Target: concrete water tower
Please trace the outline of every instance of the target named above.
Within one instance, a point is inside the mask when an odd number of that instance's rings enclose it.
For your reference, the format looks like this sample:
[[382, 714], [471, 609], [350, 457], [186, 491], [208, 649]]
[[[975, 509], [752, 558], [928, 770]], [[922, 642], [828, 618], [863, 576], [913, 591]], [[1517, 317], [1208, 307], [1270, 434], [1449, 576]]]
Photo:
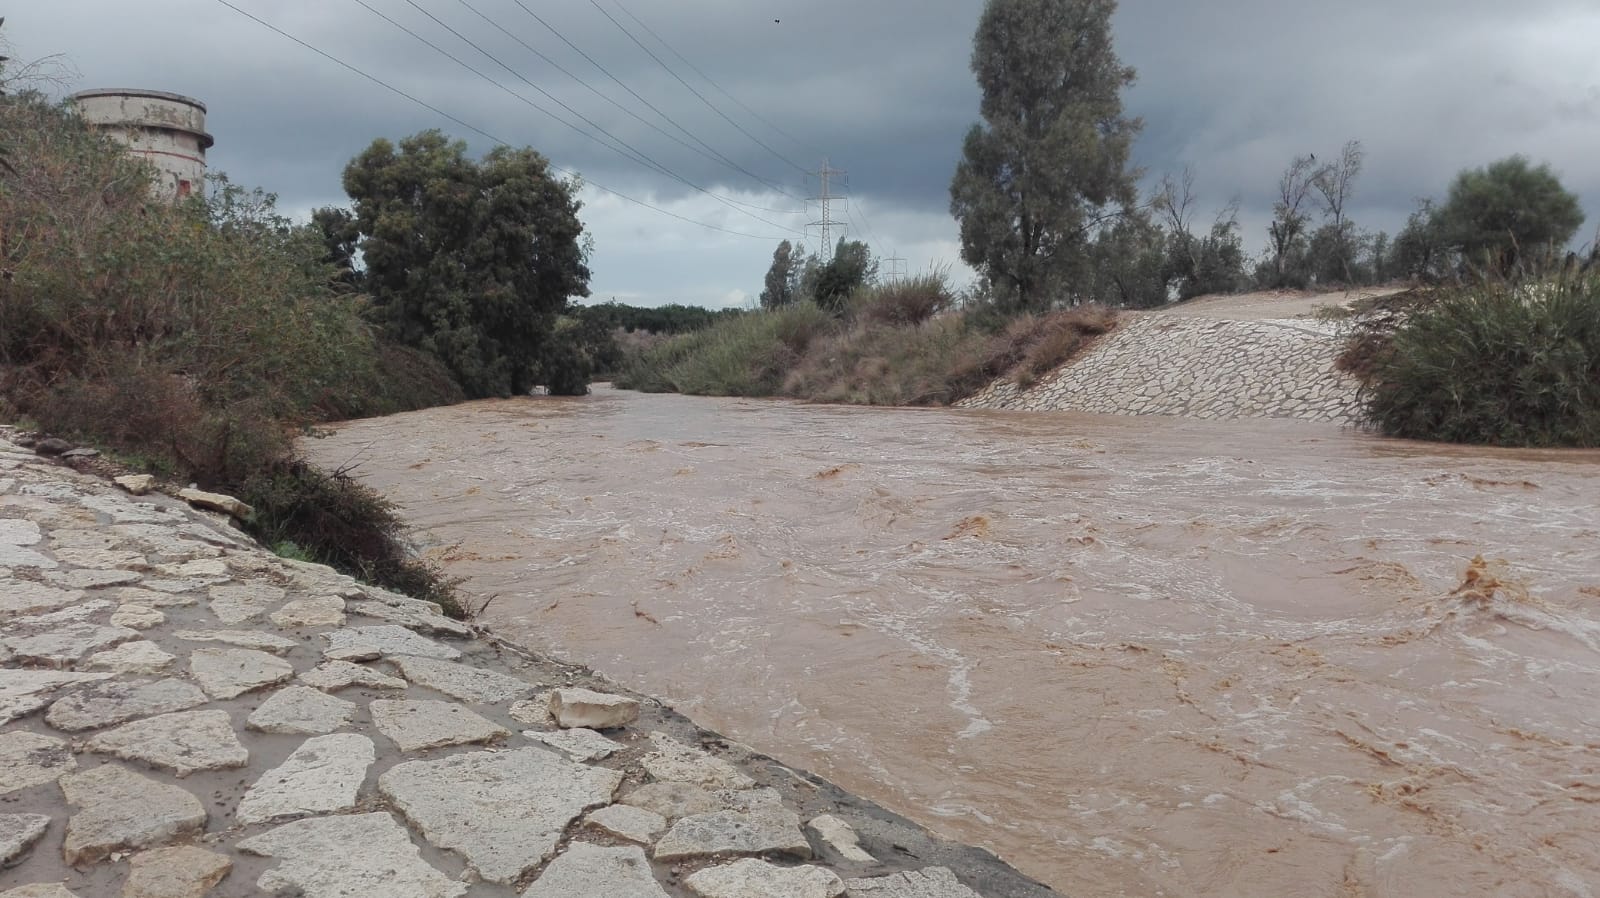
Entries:
[[158, 197], [170, 201], [203, 193], [207, 150], [214, 145], [214, 139], [205, 129], [206, 106], [200, 101], [177, 94], [158, 91], [130, 89], [97, 89], [76, 93], [68, 99], [86, 123], [127, 146], [130, 152], [149, 161], [159, 175], [152, 192]]

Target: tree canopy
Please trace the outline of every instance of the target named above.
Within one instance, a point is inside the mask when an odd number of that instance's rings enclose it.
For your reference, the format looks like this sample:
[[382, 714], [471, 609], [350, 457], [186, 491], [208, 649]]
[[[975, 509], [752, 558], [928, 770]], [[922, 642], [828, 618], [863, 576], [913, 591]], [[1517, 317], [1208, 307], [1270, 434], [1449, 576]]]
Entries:
[[1082, 272], [1094, 233], [1112, 208], [1136, 202], [1135, 178], [1128, 165], [1131, 146], [1141, 122], [1123, 115], [1121, 91], [1135, 80], [1134, 70], [1122, 64], [1114, 52], [1111, 26], [1116, 0], [988, 0], [976, 31], [971, 66], [982, 91], [981, 119], [969, 132], [951, 186], [951, 211], [960, 223], [962, 255], [1008, 301], [1024, 308], [1046, 307], [1067, 287], [1073, 274]]
[[1485, 263], [1502, 275], [1510, 273], [1522, 259], [1562, 249], [1571, 240], [1585, 219], [1576, 196], [1566, 190], [1546, 163], [1534, 167], [1526, 157], [1515, 155], [1476, 169], [1461, 172], [1451, 186], [1445, 202], [1437, 209], [1437, 225], [1446, 243], [1460, 251], [1469, 263]]
[[[469, 158], [464, 142], [449, 140], [439, 131], [426, 131], [395, 143], [380, 138], [345, 168], [344, 186], [351, 199], [365, 273], [364, 288], [370, 293], [376, 316], [397, 342], [427, 351], [443, 361], [471, 397], [520, 395], [539, 382], [572, 384], [558, 369], [562, 356], [552, 342], [557, 317], [572, 297], [588, 296], [589, 272], [575, 185], [552, 176], [546, 159], [531, 149], [496, 148], [478, 161]], [[338, 217], [326, 214], [318, 224], [338, 234]]]

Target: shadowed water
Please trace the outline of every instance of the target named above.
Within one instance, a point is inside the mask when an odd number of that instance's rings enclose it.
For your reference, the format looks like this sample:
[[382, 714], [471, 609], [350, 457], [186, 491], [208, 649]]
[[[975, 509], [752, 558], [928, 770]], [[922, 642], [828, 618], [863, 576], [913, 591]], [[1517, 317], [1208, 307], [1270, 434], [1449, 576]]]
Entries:
[[1600, 896], [1600, 453], [1515, 452], [1400, 444], [1310, 424], [819, 407], [602, 391], [587, 399], [486, 402], [355, 423], [307, 447], [322, 464], [359, 463], [358, 473], [401, 504], [425, 541], [489, 605], [486, 618], [505, 635], [591, 666], [632, 687], [662, 696], [703, 723], [962, 840], [985, 846], [1066, 894], [1150, 896]]

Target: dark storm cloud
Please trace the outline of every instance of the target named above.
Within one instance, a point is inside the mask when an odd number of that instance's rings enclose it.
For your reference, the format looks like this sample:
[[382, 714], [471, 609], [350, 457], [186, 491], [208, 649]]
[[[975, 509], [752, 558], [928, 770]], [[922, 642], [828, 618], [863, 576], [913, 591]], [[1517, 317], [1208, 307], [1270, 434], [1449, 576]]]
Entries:
[[[1517, 151], [1553, 164], [1590, 209], [1600, 208], [1600, 170], [1589, 161], [1600, 140], [1600, 66], [1591, 47], [1600, 33], [1600, 10], [1592, 2], [1452, 0], [1344, 0], [1340, 2], [1124, 0], [1116, 20], [1119, 53], [1140, 72], [1127, 107], [1147, 123], [1135, 155], [1151, 176], [1193, 165], [1207, 207], [1240, 198], [1250, 246], [1258, 245], [1277, 175], [1295, 154], [1331, 155], [1348, 139], [1362, 139], [1369, 155], [1354, 211], [1363, 226], [1395, 228], [1420, 195], [1440, 195], [1455, 172]], [[691, 182], [735, 201], [775, 210], [796, 209], [819, 185], [801, 174], [827, 158], [845, 170], [862, 214], [870, 210], [881, 241], [954, 253], [946, 187], [979, 99], [968, 65], [979, 0], [817, 0], [804, 4], [763, 0], [623, 0], [627, 7], [711, 78], [786, 135], [738, 108], [645, 33], [610, 0], [602, 5], [770, 151], [707, 108], [586, 0], [522, 0], [527, 7], [734, 165], [707, 158], [611, 106], [472, 13], [468, 3], [597, 88], [683, 141], [694, 142], [644, 108], [511, 0], [416, 0], [516, 72], [486, 58], [403, 0], [365, 1], [533, 103], [574, 119], [519, 75], [591, 120], [581, 130], [604, 129]], [[83, 74], [79, 87], [131, 85], [179, 91], [207, 100], [218, 141], [212, 161], [242, 183], [264, 185], [294, 210], [340, 200], [339, 171], [369, 140], [438, 126], [484, 150], [488, 141], [262, 28], [213, 0], [54, 0], [10, 13], [7, 30], [21, 57], [64, 52]], [[236, 4], [477, 128], [514, 143], [532, 145], [591, 181], [748, 234], [789, 236], [816, 215], [757, 210], [764, 223], [599, 145], [423, 45], [352, 0], [235, 0]], [[720, 236], [621, 202], [594, 207], [602, 230], [596, 278], [611, 276], [601, 263], [662, 265], [654, 279], [702, 286], [726, 269], [726, 295], [758, 289], [771, 244], [745, 241], [749, 264], [738, 265]], [[686, 228], [686, 246], [715, 243], [717, 254], [698, 261], [664, 236]]]

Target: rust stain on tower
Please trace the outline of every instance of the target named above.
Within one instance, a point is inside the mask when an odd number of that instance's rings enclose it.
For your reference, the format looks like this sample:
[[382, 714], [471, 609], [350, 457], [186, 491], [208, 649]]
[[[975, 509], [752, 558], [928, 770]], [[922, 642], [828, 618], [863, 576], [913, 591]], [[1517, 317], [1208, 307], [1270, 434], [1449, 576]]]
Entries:
[[214, 139], [205, 129], [206, 106], [200, 101], [174, 93], [134, 89], [98, 89], [79, 92], [68, 99], [86, 122], [128, 147], [130, 152], [151, 162], [158, 176], [152, 190], [156, 196], [171, 201], [203, 193], [207, 150], [214, 145]]

